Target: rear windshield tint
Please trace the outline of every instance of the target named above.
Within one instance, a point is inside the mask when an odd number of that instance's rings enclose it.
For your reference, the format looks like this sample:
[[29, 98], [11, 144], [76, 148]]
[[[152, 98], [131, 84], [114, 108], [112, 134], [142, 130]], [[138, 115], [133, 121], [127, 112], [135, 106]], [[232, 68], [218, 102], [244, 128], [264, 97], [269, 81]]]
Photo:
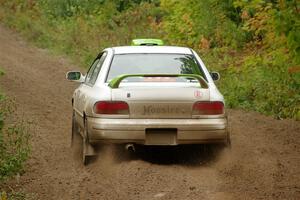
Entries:
[[111, 64], [107, 80], [108, 81], [120, 75], [125, 74], [198, 74], [204, 77], [203, 73], [198, 63], [193, 55], [181, 54], [120, 54], [115, 55]]

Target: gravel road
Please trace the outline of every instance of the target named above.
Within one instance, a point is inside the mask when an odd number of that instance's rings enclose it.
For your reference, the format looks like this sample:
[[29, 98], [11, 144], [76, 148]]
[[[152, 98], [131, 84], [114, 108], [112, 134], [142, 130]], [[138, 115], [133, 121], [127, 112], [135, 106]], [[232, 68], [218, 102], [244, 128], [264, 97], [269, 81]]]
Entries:
[[221, 200], [232, 199], [300, 199], [300, 122], [292, 120], [278, 120], [253, 112], [248, 112], [240, 110], [229, 110], [230, 117], [232, 124], [232, 146], [231, 151], [215, 145], [182, 146], [174, 148], [141, 148], [135, 155], [130, 155], [120, 146], [107, 145], [102, 147], [98, 159], [87, 166], [83, 166], [80, 161], [80, 157], [70, 148], [71, 114], [71, 95], [76, 84], [65, 81], [65, 71], [80, 68], [73, 64], [66, 58], [55, 55], [49, 51], [33, 47], [12, 31], [0, 25], [0, 65], [6, 73], [0, 80], [2, 90], [9, 96], [16, 99], [17, 113], [23, 116], [28, 120], [33, 122], [34, 126], [32, 134], [32, 155], [26, 167], [26, 171], [20, 178], [19, 184], [14, 180], [10, 182], [12, 188], [22, 188], [27, 192], [36, 194], [37, 199], [80, 199], [135, 200], [140, 199], [147, 200], [176, 199], [180, 200], [191, 199], [217, 199]]

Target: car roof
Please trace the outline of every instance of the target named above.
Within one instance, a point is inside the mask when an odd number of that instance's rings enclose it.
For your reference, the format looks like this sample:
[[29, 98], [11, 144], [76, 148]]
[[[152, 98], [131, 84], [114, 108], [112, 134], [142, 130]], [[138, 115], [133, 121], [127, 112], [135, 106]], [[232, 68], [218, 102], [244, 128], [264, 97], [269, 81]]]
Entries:
[[125, 54], [144, 53], [160, 53], [179, 54], [192, 54], [192, 53], [191, 49], [186, 47], [168, 46], [121, 46], [117, 47], [112, 47], [114, 54]]

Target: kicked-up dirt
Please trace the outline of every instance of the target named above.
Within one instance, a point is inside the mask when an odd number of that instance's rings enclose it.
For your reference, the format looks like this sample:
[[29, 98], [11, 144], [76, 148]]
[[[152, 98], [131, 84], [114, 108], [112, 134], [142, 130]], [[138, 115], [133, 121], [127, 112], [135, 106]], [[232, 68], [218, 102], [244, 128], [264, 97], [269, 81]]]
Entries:
[[[19, 182], [14, 180], [9, 183], [11, 188], [23, 188], [26, 192], [36, 194], [36, 199], [88, 199], [127, 200], [196, 199], [300, 199], [300, 122], [292, 120], [278, 120], [253, 112], [234, 110], [229, 111], [232, 127], [232, 146], [231, 150], [215, 145], [182, 146], [170, 148], [140, 148], [136, 154], [130, 156], [122, 146], [116, 146], [110, 145], [102, 146], [97, 160], [86, 166], [81, 165], [80, 157], [70, 148], [71, 128], [71, 96], [76, 84], [65, 81], [65, 74], [68, 70], [79, 69], [64, 58], [52, 54], [47, 51], [33, 47], [25, 42], [12, 31], [0, 26], [0, 65], [4, 70], [6, 74], [0, 79], [1, 87], [8, 96], [16, 99], [17, 113], [34, 124], [32, 135], [32, 154], [26, 167], [26, 172], [21, 175]], [[0, 189], [8, 186], [0, 184]]]

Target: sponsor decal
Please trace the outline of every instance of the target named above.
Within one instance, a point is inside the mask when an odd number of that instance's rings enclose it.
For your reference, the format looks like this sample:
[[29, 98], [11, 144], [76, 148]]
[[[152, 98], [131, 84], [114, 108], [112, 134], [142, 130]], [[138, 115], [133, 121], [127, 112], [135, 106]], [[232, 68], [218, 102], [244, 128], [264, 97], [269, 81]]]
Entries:
[[194, 96], [197, 98], [201, 98], [202, 97], [202, 93], [198, 90], [194, 92]]
[[143, 113], [143, 115], [161, 114], [184, 114], [185, 112], [185, 110], [183, 108], [167, 106], [162, 107], [154, 106], [148, 105], [150, 106], [144, 106]]

